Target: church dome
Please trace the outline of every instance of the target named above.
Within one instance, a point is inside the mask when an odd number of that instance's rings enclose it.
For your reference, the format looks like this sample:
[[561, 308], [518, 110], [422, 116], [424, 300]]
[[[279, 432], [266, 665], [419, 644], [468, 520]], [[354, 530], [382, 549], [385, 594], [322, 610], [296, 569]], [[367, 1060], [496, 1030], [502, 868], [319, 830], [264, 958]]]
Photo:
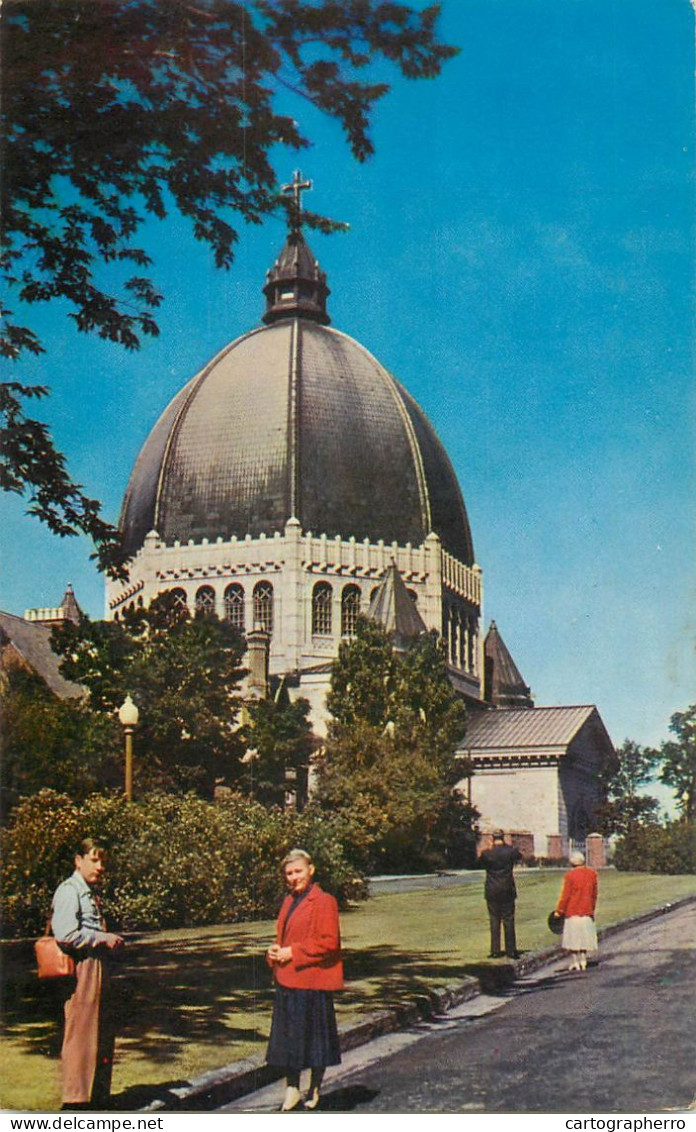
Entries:
[[120, 524], [128, 553], [135, 554], [153, 528], [165, 543], [252, 537], [282, 532], [289, 518], [296, 518], [305, 532], [419, 546], [431, 530], [438, 534], [446, 550], [467, 565], [474, 565], [473, 545], [463, 499], [448, 456], [420, 407], [390, 373], [358, 342], [328, 325], [326, 280], [299, 229], [294, 229], [265, 284], [267, 307], [262, 328], [247, 333], [224, 348], [169, 404], [147, 439], [135, 464], [124, 501]]

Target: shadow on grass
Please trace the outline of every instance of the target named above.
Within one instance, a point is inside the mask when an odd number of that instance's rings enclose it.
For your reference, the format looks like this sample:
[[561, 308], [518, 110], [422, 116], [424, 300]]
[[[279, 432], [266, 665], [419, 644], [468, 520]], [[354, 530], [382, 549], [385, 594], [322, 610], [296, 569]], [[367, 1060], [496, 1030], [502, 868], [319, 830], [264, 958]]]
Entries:
[[[116, 1006], [117, 1055], [151, 1063], [153, 1084], [130, 1086], [114, 1097], [111, 1108], [124, 1110], [141, 1108], [160, 1098], [168, 1106], [173, 1099], [170, 1090], [186, 1083], [179, 1079], [182, 1059], [197, 1045], [211, 1048], [215, 1069], [252, 1053], [263, 1056], [272, 1011], [273, 989], [261, 946], [250, 934], [247, 940], [237, 934], [160, 940], [144, 939], [131, 941], [115, 971], [113, 993]], [[342, 1014], [389, 1007], [400, 1013], [418, 1000], [425, 1014], [432, 999], [432, 987], [456, 981], [464, 973], [460, 964], [442, 954], [404, 951], [387, 944], [346, 954], [347, 988], [336, 997]], [[5, 954], [2, 971], [4, 1031], [28, 1055], [55, 1058], [59, 1057], [65, 992], [58, 982], [42, 983], [36, 977], [31, 946], [16, 945]], [[174, 1071], [171, 1081], [155, 1083], [169, 1064]]]
[[[461, 963], [447, 957], [446, 953], [406, 951], [391, 945], [384, 944], [370, 948], [350, 951], [346, 957], [346, 986], [340, 995], [341, 1007], [348, 1010], [375, 1009], [388, 1008], [398, 1010], [409, 1007], [416, 1001], [423, 1005], [433, 1002], [434, 989], [458, 981], [464, 973]], [[369, 987], [358, 985], [369, 981]]]
[[[112, 997], [116, 1014], [117, 1055], [151, 1062], [154, 1080], [168, 1064], [178, 1070], [177, 1060], [195, 1045], [214, 1047], [217, 1066], [236, 1060], [235, 1044], [256, 1045], [261, 1053], [272, 1003], [270, 974], [260, 950], [233, 939], [199, 937], [191, 940], [130, 942], [122, 962], [115, 964]], [[3, 1031], [28, 1056], [59, 1058], [62, 1035], [63, 1003], [71, 988], [67, 980], [40, 982], [36, 976], [31, 946], [16, 945], [3, 953]], [[185, 1082], [174, 1078], [166, 1083], [131, 1087], [113, 1098], [113, 1108], [142, 1107]]]

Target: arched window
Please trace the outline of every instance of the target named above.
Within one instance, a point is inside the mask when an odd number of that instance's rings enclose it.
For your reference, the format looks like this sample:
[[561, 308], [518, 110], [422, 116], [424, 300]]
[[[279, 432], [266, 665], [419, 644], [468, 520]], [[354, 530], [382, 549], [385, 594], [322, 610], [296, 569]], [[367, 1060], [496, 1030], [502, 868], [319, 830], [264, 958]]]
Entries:
[[215, 614], [215, 590], [210, 586], [201, 586], [196, 593], [195, 602], [195, 607], [196, 613], [200, 613], [204, 615]]
[[477, 658], [477, 634], [478, 626], [476, 617], [472, 617], [468, 619], [468, 661], [469, 671], [476, 674], [478, 669]]
[[314, 586], [312, 601], [312, 635], [330, 635], [332, 631], [332, 599], [333, 595], [332, 588], [328, 583], [320, 582]]
[[271, 635], [273, 631], [273, 587], [268, 581], [261, 581], [255, 587], [253, 593], [254, 628], [259, 627]]
[[360, 612], [361, 600], [361, 593], [359, 587], [355, 585], [346, 585], [342, 591], [341, 608], [341, 632], [342, 636], [349, 637], [354, 636], [356, 627], [357, 619]]
[[470, 621], [468, 616], [462, 616], [460, 632], [458, 661], [459, 667], [470, 672], [469, 657]]
[[231, 584], [225, 589], [224, 596], [224, 615], [231, 625], [240, 632], [244, 632], [245, 624], [244, 591], [243, 587], [238, 584]]
[[183, 588], [175, 588], [170, 591], [172, 599], [172, 607], [177, 610], [179, 609], [188, 611], [187, 595]]
[[457, 616], [455, 608], [447, 602], [443, 607], [443, 637], [446, 646], [448, 663], [457, 665], [456, 647], [457, 633]]
[[462, 630], [462, 618], [458, 609], [454, 608], [450, 611], [449, 618], [449, 661], [456, 667], [459, 662], [458, 654], [459, 642], [459, 634]]

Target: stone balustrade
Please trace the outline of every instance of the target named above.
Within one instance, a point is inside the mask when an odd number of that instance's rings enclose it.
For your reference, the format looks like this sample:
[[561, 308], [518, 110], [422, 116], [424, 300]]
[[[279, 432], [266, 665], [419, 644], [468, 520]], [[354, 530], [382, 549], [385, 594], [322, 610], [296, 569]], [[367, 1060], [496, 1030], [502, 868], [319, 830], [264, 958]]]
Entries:
[[438, 539], [434, 535], [418, 546], [360, 540], [302, 531], [294, 520], [286, 525], [285, 532], [266, 536], [194, 541], [166, 545], [154, 531], [150, 533], [130, 566], [130, 583], [108, 583], [108, 605], [113, 612], [145, 586], [145, 599], [150, 600], [161, 589], [170, 587], [178, 582], [229, 579], [282, 572], [296, 551], [303, 571], [311, 574], [331, 575], [378, 580], [393, 560], [404, 580], [417, 586], [440, 574], [446, 587], [478, 608], [481, 603], [481, 572], [478, 566], [468, 567], [443, 550]]

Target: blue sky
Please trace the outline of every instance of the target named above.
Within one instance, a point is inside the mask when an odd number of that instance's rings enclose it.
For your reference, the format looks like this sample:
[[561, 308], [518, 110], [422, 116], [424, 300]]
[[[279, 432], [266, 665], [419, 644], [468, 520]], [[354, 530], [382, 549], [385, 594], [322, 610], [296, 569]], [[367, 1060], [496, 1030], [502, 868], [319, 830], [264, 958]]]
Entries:
[[[332, 324], [361, 341], [402, 381], [425, 409], [452, 458], [465, 498], [484, 579], [486, 625], [493, 617], [539, 704], [596, 703], [616, 744], [627, 737], [651, 745], [666, 737], [669, 716], [696, 700], [694, 645], [693, 277], [694, 257], [694, 11], [685, 0], [444, 0], [441, 34], [463, 50], [437, 81], [413, 83], [398, 80], [375, 117], [376, 157], [361, 167], [350, 157], [338, 127], [292, 105], [316, 143], [302, 158], [279, 156], [279, 175], [289, 178], [297, 163], [316, 185], [306, 205], [351, 223], [347, 234], [309, 239], [329, 278]], [[242, 230], [236, 264], [229, 275], [215, 270], [208, 252], [175, 216], [147, 227], [157, 284], [167, 297], [159, 317], [162, 334], [133, 355], [74, 332], [60, 307], [31, 309], [48, 354], [15, 367], [18, 378], [50, 384], [53, 396], [42, 412], [70, 457], [71, 470], [115, 521], [135, 456], [160, 412], [178, 389], [226, 343], [260, 322], [264, 273], [284, 242], [281, 223]], [[21, 502], [4, 498], [1, 607], [12, 612], [57, 603], [68, 581], [90, 616], [103, 615], [103, 581], [90, 563], [86, 539], [58, 540], [25, 514]]]

